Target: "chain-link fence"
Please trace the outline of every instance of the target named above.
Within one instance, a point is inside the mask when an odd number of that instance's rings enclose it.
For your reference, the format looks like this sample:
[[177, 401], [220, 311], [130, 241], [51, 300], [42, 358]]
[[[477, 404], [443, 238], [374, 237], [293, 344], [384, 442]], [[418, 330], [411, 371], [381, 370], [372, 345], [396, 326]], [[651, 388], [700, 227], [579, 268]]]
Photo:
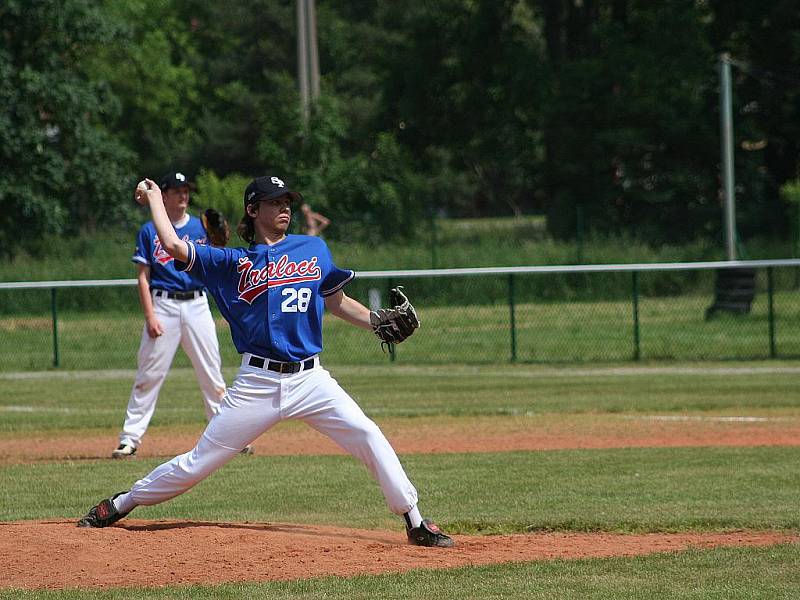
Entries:
[[[421, 316], [422, 327], [415, 336], [389, 353], [381, 350], [378, 338], [326, 314], [324, 361], [328, 364], [369, 364], [526, 363], [649, 360], [704, 360], [790, 358], [800, 357], [800, 299], [796, 285], [799, 260], [728, 263], [688, 263], [668, 265], [606, 265], [361, 273], [347, 289], [347, 293], [372, 308], [385, 303], [389, 287], [402, 283]], [[143, 323], [134, 280], [96, 282], [0, 283], [0, 371], [23, 371], [53, 369], [134, 369]], [[231, 341], [228, 327], [212, 303], [225, 367], [240, 363]], [[174, 366], [190, 366], [187, 357], [179, 350]], [[739, 279], [725, 279], [725, 273], [739, 275]]]

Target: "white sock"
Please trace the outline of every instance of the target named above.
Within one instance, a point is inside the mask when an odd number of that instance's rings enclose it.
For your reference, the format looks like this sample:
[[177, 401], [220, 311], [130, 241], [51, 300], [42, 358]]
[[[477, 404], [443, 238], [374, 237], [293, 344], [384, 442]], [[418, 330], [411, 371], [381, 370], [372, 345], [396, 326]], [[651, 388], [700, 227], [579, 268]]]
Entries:
[[129, 491], [125, 493], [120, 495], [113, 499], [112, 502], [119, 513], [127, 513], [134, 509], [138, 505], [133, 502], [132, 495]]
[[419, 527], [422, 522], [422, 517], [419, 510], [417, 506], [414, 506], [411, 510], [404, 514], [404, 519], [405, 517], [407, 527], [412, 528]]

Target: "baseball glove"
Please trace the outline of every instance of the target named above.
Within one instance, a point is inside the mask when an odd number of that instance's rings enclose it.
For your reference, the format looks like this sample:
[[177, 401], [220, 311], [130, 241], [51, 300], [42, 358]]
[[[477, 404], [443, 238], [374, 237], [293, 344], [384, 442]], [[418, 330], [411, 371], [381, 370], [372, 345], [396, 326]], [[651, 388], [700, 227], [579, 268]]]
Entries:
[[420, 322], [413, 306], [402, 291], [402, 286], [390, 289], [390, 303], [394, 308], [384, 308], [370, 312], [370, 319], [373, 330], [376, 335], [383, 343], [394, 344], [402, 342], [413, 334], [416, 329], [420, 327]]
[[201, 217], [202, 225], [206, 231], [209, 242], [214, 246], [219, 247], [225, 247], [230, 238], [230, 227], [222, 214], [212, 208], [208, 208], [202, 213]]

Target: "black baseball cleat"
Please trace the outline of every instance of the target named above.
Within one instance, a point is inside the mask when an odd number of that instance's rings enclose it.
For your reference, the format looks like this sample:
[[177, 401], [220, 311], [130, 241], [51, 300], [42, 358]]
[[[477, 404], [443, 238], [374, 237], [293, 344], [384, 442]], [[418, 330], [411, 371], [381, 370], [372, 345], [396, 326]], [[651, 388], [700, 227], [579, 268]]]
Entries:
[[120, 444], [112, 453], [112, 458], [116, 459], [120, 459], [132, 457], [136, 454], [137, 448], [131, 445], [127, 444]]
[[86, 528], [101, 528], [110, 526], [119, 520], [125, 517], [128, 513], [119, 513], [113, 503], [113, 499], [127, 492], [120, 492], [110, 498], [102, 500], [100, 503], [92, 507], [85, 516], [80, 519], [77, 523], [77, 527]]
[[442, 548], [454, 547], [455, 543], [452, 538], [443, 533], [436, 524], [427, 519], [423, 519], [421, 526], [407, 529], [409, 543], [413, 545], [429, 547], [444, 547]]

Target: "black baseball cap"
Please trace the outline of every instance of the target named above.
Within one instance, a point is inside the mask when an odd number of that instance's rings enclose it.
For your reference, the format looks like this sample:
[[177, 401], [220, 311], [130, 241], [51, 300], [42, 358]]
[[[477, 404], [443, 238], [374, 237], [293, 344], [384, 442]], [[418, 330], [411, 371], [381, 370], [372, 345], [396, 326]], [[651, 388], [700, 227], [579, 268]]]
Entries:
[[259, 201], [277, 198], [284, 195], [288, 195], [292, 201], [302, 201], [302, 195], [296, 191], [291, 191], [282, 179], [276, 176], [262, 176], [256, 178], [249, 183], [244, 192], [244, 206], [246, 211], [247, 206]]
[[163, 176], [160, 182], [160, 188], [164, 191], [170, 188], [179, 188], [185, 186], [194, 191], [196, 187], [195, 183], [190, 181], [188, 177], [183, 173], [178, 171], [178, 172], [172, 171]]

